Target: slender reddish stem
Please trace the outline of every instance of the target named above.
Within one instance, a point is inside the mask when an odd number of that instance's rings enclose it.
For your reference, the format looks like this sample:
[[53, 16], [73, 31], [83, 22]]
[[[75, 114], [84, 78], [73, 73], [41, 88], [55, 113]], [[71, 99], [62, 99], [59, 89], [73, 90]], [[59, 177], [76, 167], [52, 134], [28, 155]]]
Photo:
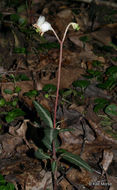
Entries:
[[[60, 47], [59, 61], [58, 76], [57, 87], [56, 98], [55, 102], [54, 115], [53, 127], [55, 130], [56, 126], [56, 115], [58, 102], [59, 92], [60, 85], [61, 71], [62, 57], [63, 49], [63, 45], [68, 29], [71, 24], [69, 24], [66, 29], [63, 37], [62, 41], [61, 41], [56, 33], [52, 27], [52, 30], [54, 33], [58, 41], [59, 41]], [[57, 159], [56, 154], [55, 141], [53, 141], [53, 158], [56, 162]], [[54, 190], [57, 190], [57, 171], [55, 171], [54, 176]]]
[[56, 114], [58, 102], [59, 90], [60, 85], [61, 71], [62, 57], [63, 43], [61, 40], [60, 45], [60, 50], [59, 63], [58, 76], [57, 88], [56, 97], [55, 105], [54, 112], [54, 119], [53, 128], [56, 128]]
[[[63, 43], [63, 42], [59, 40], [60, 46], [60, 50], [59, 61], [58, 76], [57, 87], [56, 98], [54, 112], [54, 120], [53, 127], [55, 130], [56, 126], [56, 115], [58, 102], [59, 92], [60, 85], [61, 71], [62, 57]], [[57, 190], [57, 171], [55, 171], [54, 176], [54, 190]], [[56, 152], [55, 143], [53, 140], [53, 159], [56, 160], [57, 160], [56, 156]]]
[[56, 98], [54, 112], [54, 117], [53, 128], [56, 128], [56, 114], [58, 102], [59, 91], [60, 85], [61, 71], [62, 57], [63, 49], [63, 45], [67, 32], [69, 28], [72, 23], [69, 23], [68, 26], [67, 26], [63, 36], [63, 38], [61, 41], [53, 28], [52, 29], [52, 30], [56, 37], [60, 45], [60, 49], [59, 62], [58, 76], [57, 87]]

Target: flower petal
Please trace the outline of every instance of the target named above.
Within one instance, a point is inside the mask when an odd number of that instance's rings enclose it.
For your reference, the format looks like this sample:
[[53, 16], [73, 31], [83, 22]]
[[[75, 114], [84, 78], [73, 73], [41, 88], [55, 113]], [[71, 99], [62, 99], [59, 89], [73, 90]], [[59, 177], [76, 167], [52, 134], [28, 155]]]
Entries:
[[40, 29], [42, 33], [43, 33], [49, 30], [52, 30], [51, 24], [47, 22], [43, 22], [45, 23], [41, 25]]
[[37, 26], [40, 27], [41, 27], [42, 23], [43, 25], [45, 21], [45, 17], [44, 16], [40, 16], [38, 20], [37, 21]]

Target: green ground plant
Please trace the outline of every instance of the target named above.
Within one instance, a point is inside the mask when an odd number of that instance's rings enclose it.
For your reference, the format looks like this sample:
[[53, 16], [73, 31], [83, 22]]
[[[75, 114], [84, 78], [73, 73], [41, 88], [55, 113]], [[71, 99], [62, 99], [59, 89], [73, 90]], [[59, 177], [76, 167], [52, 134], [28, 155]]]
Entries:
[[38, 113], [40, 118], [44, 121], [46, 125], [44, 129], [43, 128], [44, 136], [42, 140], [43, 145], [46, 147], [46, 152], [42, 149], [39, 148], [35, 153], [35, 155], [38, 159], [45, 160], [49, 160], [51, 165], [51, 169], [53, 177], [53, 189], [56, 190], [57, 190], [58, 183], [57, 182], [57, 176], [58, 164], [61, 159], [65, 160], [76, 166], [85, 168], [86, 169], [91, 172], [93, 171], [89, 165], [77, 155], [71, 153], [65, 150], [60, 148], [59, 135], [59, 133], [66, 131], [73, 130], [71, 129], [61, 129], [57, 126], [56, 119], [56, 115], [58, 102], [59, 90], [60, 86], [61, 70], [62, 59], [63, 49], [63, 44], [68, 30], [71, 25], [73, 28], [74, 29], [79, 30], [79, 25], [75, 23], [69, 23], [64, 33], [62, 40], [61, 41], [55, 31], [49, 23], [45, 21], [45, 17], [44, 16], [40, 16], [36, 24], [32, 25], [36, 28], [36, 32], [39, 32], [42, 37], [43, 35], [43, 34], [49, 30], [50, 30], [53, 32], [57, 39], [60, 45], [59, 65], [58, 73], [58, 77], [57, 88], [55, 105], [54, 112], [54, 117], [52, 121], [51, 116], [49, 112], [41, 105], [38, 102], [34, 101], [33, 102], [36, 109]]
[[0, 190], [15, 190], [15, 186], [11, 183], [6, 181], [2, 175], [0, 173]]

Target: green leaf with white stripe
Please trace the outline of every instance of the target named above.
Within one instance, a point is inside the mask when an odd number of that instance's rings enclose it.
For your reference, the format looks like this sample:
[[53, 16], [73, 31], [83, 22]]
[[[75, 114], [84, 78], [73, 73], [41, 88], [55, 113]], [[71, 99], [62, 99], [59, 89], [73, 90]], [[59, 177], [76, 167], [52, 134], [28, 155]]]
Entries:
[[73, 154], [69, 152], [65, 151], [66, 152], [60, 155], [63, 159], [64, 159], [73, 164], [77, 166], [82, 167], [87, 170], [91, 172], [93, 171], [89, 165], [82, 159], [77, 155]]
[[37, 112], [42, 120], [46, 123], [45, 124], [51, 128], [53, 128], [53, 123], [51, 117], [51, 116], [48, 110], [47, 110], [40, 104], [35, 101], [33, 101], [33, 103], [37, 111]]
[[38, 149], [35, 153], [35, 157], [39, 159], [50, 159], [50, 156], [45, 153], [44, 153], [42, 149]]
[[59, 133], [60, 132], [56, 129], [52, 128], [47, 128], [45, 129], [44, 130], [44, 138], [42, 140], [43, 143], [46, 147], [47, 148], [50, 150], [52, 150], [52, 143], [54, 140], [55, 144], [55, 148], [57, 149], [60, 145], [60, 144], [57, 137]]
[[57, 168], [57, 161], [53, 161], [51, 165], [51, 169], [53, 174], [54, 174]]
[[44, 134], [45, 136], [44, 137], [48, 139], [51, 144], [52, 142], [52, 141], [56, 139], [59, 132], [57, 129], [53, 128], [47, 128], [45, 129], [44, 130]]

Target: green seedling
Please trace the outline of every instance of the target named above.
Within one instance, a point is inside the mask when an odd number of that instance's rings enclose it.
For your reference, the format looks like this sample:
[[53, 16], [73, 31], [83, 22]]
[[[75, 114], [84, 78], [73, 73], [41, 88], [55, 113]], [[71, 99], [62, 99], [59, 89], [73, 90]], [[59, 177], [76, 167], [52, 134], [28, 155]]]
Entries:
[[16, 86], [14, 90], [14, 92], [18, 94], [21, 90], [21, 87], [17, 86]]
[[73, 82], [73, 87], [80, 87], [82, 92], [84, 92], [85, 89], [90, 85], [90, 81], [86, 80], [78, 80]]
[[4, 89], [4, 93], [7, 94], [11, 94], [9, 95], [13, 94], [13, 90], [9, 89]]
[[6, 111], [6, 108], [10, 109], [10, 111], [9, 112], [5, 111], [0, 113], [0, 115], [4, 115], [5, 117], [6, 122], [9, 123], [13, 121], [17, 118], [21, 116], [24, 116], [25, 114], [25, 112], [18, 108], [17, 107], [19, 98], [18, 100], [18, 97], [14, 97], [12, 101], [7, 101], [3, 98], [0, 99], [0, 107], [1, 107], [5, 108]]
[[44, 85], [44, 86], [42, 90], [43, 90], [45, 93], [46, 91], [45, 98], [49, 98], [51, 96], [55, 93], [57, 89], [55, 85], [51, 84], [48, 84]]
[[109, 101], [103, 98], [96, 98], [94, 101], [94, 102], [96, 105], [94, 107], [94, 112], [98, 113], [99, 111], [104, 109], [109, 103]]
[[1, 98], [0, 101], [0, 107], [1, 107], [5, 106], [6, 102], [4, 98]]
[[99, 69], [102, 65], [101, 61], [95, 60], [94, 59], [92, 63], [93, 67], [98, 67]]
[[72, 96], [77, 96], [78, 94], [79, 93], [75, 90], [71, 88], [70, 89], [66, 89], [61, 91], [61, 94], [63, 98], [67, 98], [69, 96], [74, 95]]
[[17, 106], [18, 102], [18, 98], [15, 98], [11, 103], [12, 106], [15, 107]]
[[38, 95], [38, 91], [36, 90], [31, 90], [29, 91], [24, 93], [23, 95], [28, 97], [31, 98], [36, 97]]
[[15, 190], [15, 186], [11, 183], [6, 181], [2, 175], [0, 173], [0, 190]]
[[109, 76], [113, 77], [113, 78], [117, 79], [117, 66], [113, 66], [109, 67], [106, 71], [106, 75]]
[[29, 77], [28, 77], [24, 74], [20, 74], [16, 76], [15, 79], [17, 81], [29, 81]]
[[12, 106], [15, 107], [18, 103], [18, 98], [16, 97], [11, 101], [7, 101], [3, 98], [0, 99], [0, 107]]
[[17, 48], [14, 48], [14, 53], [22, 54], [26, 54], [26, 48], [19, 47], [15, 47]]
[[[68, 89], [62, 89], [60, 90], [60, 94], [62, 97], [62, 104], [64, 104], [64, 102], [68, 104], [72, 104], [71, 100], [68, 100], [72, 98], [72, 96], [75, 97], [80, 96], [81, 98], [82, 94], [81, 93], [74, 89], [70, 88]], [[79, 93], [80, 93], [80, 94], [79, 95]]]
[[21, 92], [21, 87], [17, 86], [16, 85], [16, 79], [14, 75], [12, 73], [9, 77], [12, 81], [13, 79], [14, 89], [13, 90], [9, 89], [4, 89], [4, 93], [9, 94], [11, 95], [15, 93], [19, 94], [20, 90]]
[[17, 118], [21, 116], [24, 116], [25, 114], [25, 112], [18, 108], [16, 108], [8, 112], [6, 116], [5, 117], [6, 122], [9, 123], [13, 121]]
[[117, 116], [117, 105], [115, 104], [112, 104], [108, 105], [105, 109], [105, 113], [110, 116]]
[[112, 66], [106, 70], [105, 74], [107, 77], [107, 78], [104, 82], [97, 85], [98, 87], [103, 89], [112, 90], [117, 84], [117, 66]]
[[102, 77], [103, 73], [101, 71], [95, 70], [87, 70], [88, 76], [86, 77], [91, 79], [92, 78], [97, 78], [95, 79], [100, 80]]

